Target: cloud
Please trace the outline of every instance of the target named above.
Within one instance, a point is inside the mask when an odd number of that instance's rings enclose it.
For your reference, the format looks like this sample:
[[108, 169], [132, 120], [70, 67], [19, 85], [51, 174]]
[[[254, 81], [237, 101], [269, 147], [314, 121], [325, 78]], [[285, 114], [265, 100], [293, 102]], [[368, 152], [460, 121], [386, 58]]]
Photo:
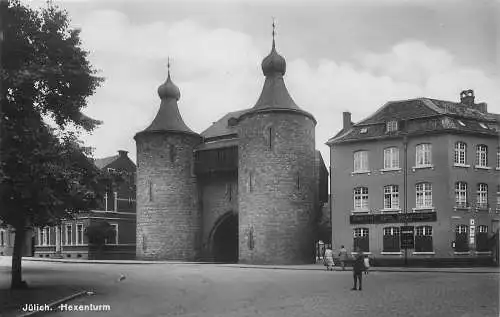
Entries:
[[[146, 24], [135, 24], [121, 12], [109, 10], [94, 11], [79, 21], [85, 47], [91, 51], [91, 62], [101, 70], [106, 82], [89, 101], [89, 107], [86, 113], [104, 122], [103, 126], [84, 140], [90, 145], [96, 147], [95, 156], [100, 157], [113, 154], [119, 149], [126, 149], [135, 158], [134, 134], [147, 126], [155, 116], [160, 102], [155, 90], [165, 80], [167, 55], [172, 58], [172, 78], [181, 91], [180, 110], [186, 123], [195, 131], [201, 132], [228, 112], [252, 107], [259, 96], [264, 79], [260, 67], [261, 60], [269, 51], [270, 47], [257, 47], [255, 39], [249, 34], [224, 28], [208, 28], [194, 20], [167, 21], [152, 21]], [[286, 84], [297, 104], [314, 115], [318, 121], [316, 136], [317, 148], [321, 150], [328, 165], [330, 153], [324, 143], [341, 129], [342, 112], [349, 110], [353, 115], [353, 120], [358, 121], [374, 112], [387, 101], [425, 96], [457, 101], [460, 90], [470, 88], [475, 89], [478, 99], [491, 103], [489, 110], [499, 112], [498, 82], [477, 69], [459, 65], [452, 53], [441, 48], [428, 46], [425, 42], [415, 40], [401, 42], [381, 53], [366, 52], [358, 54], [355, 62], [347, 63], [330, 59], [311, 61], [308, 56], [287, 60]]]

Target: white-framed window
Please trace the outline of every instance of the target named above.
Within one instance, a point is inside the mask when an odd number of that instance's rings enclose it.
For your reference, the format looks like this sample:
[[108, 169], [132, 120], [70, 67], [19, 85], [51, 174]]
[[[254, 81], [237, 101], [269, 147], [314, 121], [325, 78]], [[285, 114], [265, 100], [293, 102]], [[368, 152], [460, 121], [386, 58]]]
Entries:
[[383, 252], [399, 252], [401, 251], [400, 244], [400, 228], [398, 227], [385, 227], [387, 228], [383, 228]]
[[466, 225], [457, 225], [457, 230], [456, 228], [457, 233], [462, 234], [466, 234], [468, 231], [468, 226]]
[[389, 186], [384, 186], [384, 209], [399, 209], [400, 206], [399, 201], [399, 186], [397, 185], [387, 185]]
[[390, 147], [385, 149], [384, 150], [384, 169], [394, 169], [399, 168], [400, 165], [399, 160], [399, 149], [396, 147]]
[[79, 223], [77, 224], [76, 225], [76, 243], [77, 245], [81, 245], [83, 244], [84, 228], [83, 224]]
[[65, 245], [72, 245], [74, 244], [73, 233], [72, 226], [71, 224], [67, 224], [66, 226], [65, 224]]
[[361, 210], [365, 211], [369, 209], [369, 201], [368, 188], [366, 187], [356, 187], [358, 188], [354, 188], [354, 209], [355, 211], [359, 211]]
[[432, 226], [419, 226], [415, 228], [415, 252], [433, 252], [432, 230]]
[[39, 246], [43, 246], [44, 245], [43, 242], [45, 238], [44, 237], [45, 233], [43, 229], [44, 228], [38, 228], [38, 244]]
[[469, 250], [469, 240], [468, 233], [469, 229], [467, 225], [463, 224], [461, 224], [456, 226], [455, 233], [455, 242], [454, 251], [457, 252], [468, 252]]
[[487, 167], [488, 165], [488, 148], [486, 145], [482, 144], [476, 146], [476, 166], [481, 167]]
[[466, 158], [467, 156], [467, 144], [464, 142], [459, 141], [455, 143], [454, 156], [454, 164], [461, 165], [465, 165], [467, 162]]
[[480, 225], [479, 224], [477, 233], [487, 233], [488, 231], [488, 226], [484, 225]]
[[354, 167], [353, 171], [356, 172], [365, 172], [369, 170], [368, 163], [368, 151], [361, 150], [363, 151], [358, 151], [354, 152]]
[[354, 230], [353, 228], [354, 244], [354, 250], [358, 249], [362, 251], [363, 252], [369, 252], [369, 229], [367, 228], [355, 228]]
[[0, 228], [0, 246], [2, 247], [6, 246], [6, 230]]
[[389, 132], [397, 131], [398, 129], [398, 122], [395, 120], [393, 120], [386, 123], [386, 131]]
[[43, 246], [48, 246], [50, 243], [50, 228], [48, 227], [44, 227], [42, 228], [38, 228], [38, 245]]
[[479, 208], [487, 208], [488, 198], [488, 185], [484, 183], [479, 183], [477, 187], [477, 203]]
[[416, 208], [431, 208], [432, 206], [432, 184], [430, 183], [419, 183], [417, 184], [416, 185]]
[[50, 245], [51, 243], [50, 227], [46, 227], [43, 229], [45, 232], [45, 236], [44, 234], [45, 239], [44, 241], [44, 245]]
[[416, 147], [416, 167], [423, 167], [427, 166], [432, 165], [432, 145], [428, 143], [423, 143], [425, 144], [418, 144]]
[[468, 193], [467, 187], [467, 183], [465, 182], [460, 181], [455, 183], [455, 198], [456, 206], [463, 207], [467, 207], [468, 200], [467, 199], [467, 191]]

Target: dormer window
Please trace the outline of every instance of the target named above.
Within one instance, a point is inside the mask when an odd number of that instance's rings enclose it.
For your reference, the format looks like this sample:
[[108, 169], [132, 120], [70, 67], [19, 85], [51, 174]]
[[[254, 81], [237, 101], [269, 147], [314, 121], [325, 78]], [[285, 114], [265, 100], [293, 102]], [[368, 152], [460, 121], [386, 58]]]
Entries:
[[460, 120], [457, 120], [457, 121], [460, 125], [465, 127], [466, 126], [464, 122]]
[[367, 132], [367, 128], [362, 128], [360, 131], [361, 134], [366, 134]]
[[478, 124], [484, 129], [488, 129], [488, 128], [485, 124], [481, 122], [481, 123]]
[[398, 122], [395, 120], [387, 122], [386, 127], [386, 132], [390, 132], [397, 131], [398, 129]]
[[112, 173], [116, 172], [117, 171], [113, 168], [107, 168], [107, 172]]

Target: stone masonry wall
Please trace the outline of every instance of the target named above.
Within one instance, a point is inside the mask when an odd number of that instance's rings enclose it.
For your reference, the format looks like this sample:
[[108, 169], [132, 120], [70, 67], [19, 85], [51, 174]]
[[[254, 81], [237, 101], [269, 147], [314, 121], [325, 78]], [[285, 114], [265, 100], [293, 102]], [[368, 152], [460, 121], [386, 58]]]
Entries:
[[311, 263], [314, 259], [314, 213], [316, 184], [314, 167], [315, 155], [315, 123], [309, 117], [295, 113], [278, 112], [255, 114], [242, 120], [239, 124], [239, 233], [239, 263], [270, 264], [292, 264]]
[[198, 187], [200, 191], [202, 211], [202, 259], [206, 261], [213, 260], [213, 254], [212, 250], [213, 246], [212, 236], [216, 225], [223, 216], [230, 212], [236, 214], [238, 213], [238, 183], [236, 173], [217, 173], [206, 175], [198, 179]]
[[196, 179], [193, 172], [193, 148], [201, 142], [201, 138], [195, 135], [167, 132], [162, 133], [146, 133], [137, 136], [137, 234], [137, 258], [144, 259], [184, 260], [188, 261], [197, 259], [200, 249], [200, 217]]

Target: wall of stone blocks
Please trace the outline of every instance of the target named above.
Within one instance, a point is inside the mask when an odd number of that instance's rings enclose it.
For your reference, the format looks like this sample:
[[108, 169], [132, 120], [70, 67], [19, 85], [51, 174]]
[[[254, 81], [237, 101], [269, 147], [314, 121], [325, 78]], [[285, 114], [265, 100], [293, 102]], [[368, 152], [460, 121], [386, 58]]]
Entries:
[[200, 192], [202, 210], [202, 259], [208, 261], [213, 260], [212, 244], [212, 236], [220, 220], [228, 213], [238, 214], [238, 186], [237, 173], [214, 173], [201, 176], [198, 180], [198, 184]]
[[312, 263], [314, 259], [314, 213], [317, 185], [315, 177], [315, 122], [310, 118], [300, 113], [288, 112], [255, 113], [239, 122], [238, 132], [240, 140], [239, 149], [239, 229], [240, 233], [239, 250], [239, 259], [241, 263], [269, 264], [293, 264]]
[[200, 251], [200, 230], [201, 215], [198, 204], [198, 196], [196, 178], [193, 172], [193, 148], [201, 142], [200, 136], [184, 133], [163, 132], [159, 133], [144, 133], [136, 136], [137, 150], [137, 216], [136, 243], [137, 259], [148, 259], [181, 260], [188, 261], [198, 259]]

